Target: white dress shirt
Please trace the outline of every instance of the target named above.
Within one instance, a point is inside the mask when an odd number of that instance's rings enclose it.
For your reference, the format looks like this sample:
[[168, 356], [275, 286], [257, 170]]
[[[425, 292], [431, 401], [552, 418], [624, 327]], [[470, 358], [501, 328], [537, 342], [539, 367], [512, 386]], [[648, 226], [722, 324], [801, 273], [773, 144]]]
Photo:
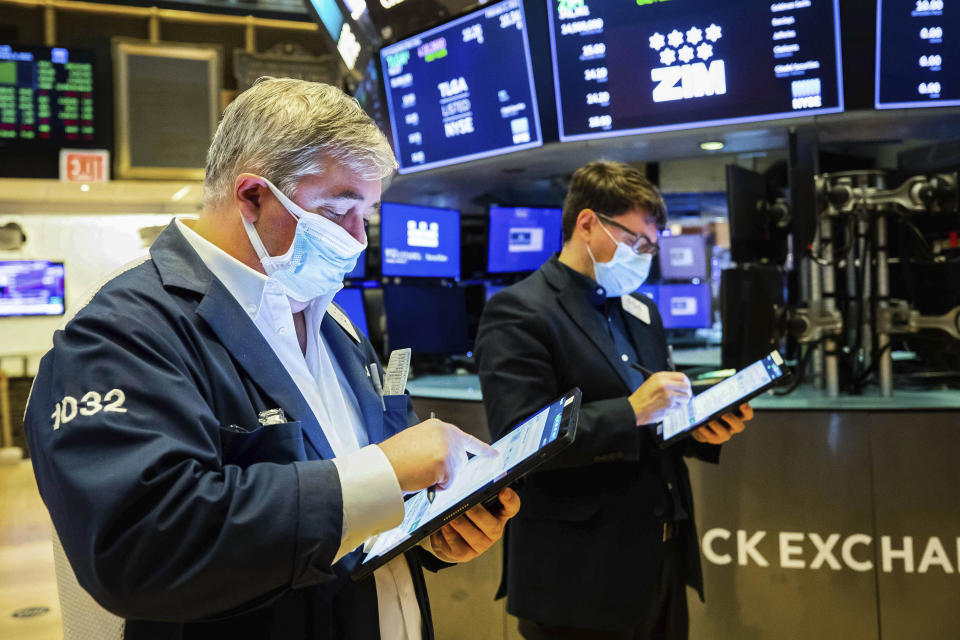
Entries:
[[[279, 284], [235, 259], [199, 235], [178, 219], [176, 225], [205, 264], [242, 306], [281, 362], [312, 410], [334, 452], [334, 462], [340, 479], [343, 505], [343, 534], [335, 561], [355, 549], [369, 537], [398, 526], [404, 515], [402, 492], [392, 466], [380, 448], [369, 444], [354, 391], [340, 381], [344, 379], [340, 365], [331, 356], [320, 330], [320, 324], [332, 299], [332, 294], [301, 304], [288, 298]], [[402, 554], [374, 573], [378, 602], [381, 640], [419, 640], [421, 636], [421, 615], [408, 565]], [[293, 321], [293, 313], [304, 311], [307, 339], [306, 352], [301, 351]]]

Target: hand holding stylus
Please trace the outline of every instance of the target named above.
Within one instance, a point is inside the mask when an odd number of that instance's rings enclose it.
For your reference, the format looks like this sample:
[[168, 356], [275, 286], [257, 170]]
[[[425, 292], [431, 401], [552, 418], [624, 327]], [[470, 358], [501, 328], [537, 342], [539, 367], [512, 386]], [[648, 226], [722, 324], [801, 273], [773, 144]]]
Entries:
[[671, 411], [682, 407], [692, 398], [692, 390], [690, 382], [685, 374], [670, 371], [656, 372], [643, 370], [648, 377], [644, 382], [628, 399], [636, 416], [636, 422], [637, 426], [660, 422]]

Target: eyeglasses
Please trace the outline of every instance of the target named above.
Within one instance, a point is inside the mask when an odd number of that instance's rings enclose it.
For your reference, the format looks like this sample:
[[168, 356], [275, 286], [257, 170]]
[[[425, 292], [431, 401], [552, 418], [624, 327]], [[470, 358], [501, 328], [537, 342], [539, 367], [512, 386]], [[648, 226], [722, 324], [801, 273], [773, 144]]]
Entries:
[[608, 224], [628, 233], [633, 240], [632, 242], [625, 242], [636, 254], [648, 254], [652, 256], [657, 256], [659, 249], [658, 243], [650, 241], [647, 236], [640, 234], [621, 224], [609, 216], [598, 212], [595, 212], [599, 219]]

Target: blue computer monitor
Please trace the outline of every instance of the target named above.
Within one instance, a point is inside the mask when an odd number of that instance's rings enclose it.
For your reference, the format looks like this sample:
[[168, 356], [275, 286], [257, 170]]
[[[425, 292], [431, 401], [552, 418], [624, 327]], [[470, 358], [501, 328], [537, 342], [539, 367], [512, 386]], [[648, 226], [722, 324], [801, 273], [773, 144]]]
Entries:
[[640, 287], [636, 292], [645, 296], [649, 299], [657, 306], [659, 302], [659, 285], [649, 285], [645, 284]]
[[14, 260], [0, 262], [0, 316], [28, 316], [63, 315], [65, 311], [65, 271], [63, 263], [43, 260]]
[[460, 274], [460, 214], [457, 210], [384, 202], [381, 207], [381, 271], [383, 276], [399, 276], [445, 278], [458, 278]]
[[350, 319], [360, 330], [364, 335], [369, 336], [368, 326], [366, 318], [365, 304], [363, 298], [363, 290], [356, 288], [342, 288], [334, 297], [333, 301], [341, 307]]
[[526, 21], [522, 0], [496, 2], [383, 48], [380, 53], [387, 104], [400, 173], [407, 173], [539, 146], [542, 141]]
[[661, 274], [664, 279], [671, 280], [678, 280], [707, 279], [707, 269], [706, 244], [702, 235], [691, 235], [663, 236], [659, 242], [660, 247], [659, 258]]
[[657, 305], [663, 320], [664, 329], [687, 329], [708, 328], [712, 327], [711, 292], [708, 284], [659, 285]]
[[353, 270], [346, 274], [345, 279], [350, 280], [363, 280], [366, 276], [366, 251], [364, 250], [359, 257]]
[[473, 346], [469, 325], [467, 291], [465, 287], [434, 287], [403, 285], [384, 286], [384, 307], [390, 350], [411, 347], [415, 354], [446, 355], [461, 355], [470, 352]]
[[511, 207], [491, 206], [489, 212], [488, 257], [487, 271], [491, 273], [523, 272], [537, 270], [552, 254], [562, 249], [562, 210], [558, 208]]
[[551, 2], [548, 17], [560, 140], [565, 141], [832, 113], [844, 110], [840, 44], [839, 0], [822, 0], [798, 2], [687, 0], [664, 2]]

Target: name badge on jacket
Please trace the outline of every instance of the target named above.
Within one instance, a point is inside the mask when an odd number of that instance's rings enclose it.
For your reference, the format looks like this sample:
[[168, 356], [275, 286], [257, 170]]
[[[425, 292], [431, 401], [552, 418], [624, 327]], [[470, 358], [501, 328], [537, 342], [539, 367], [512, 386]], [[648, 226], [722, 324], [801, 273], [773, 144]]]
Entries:
[[642, 302], [631, 295], [625, 295], [621, 297], [621, 303], [624, 310], [631, 315], [638, 319], [645, 324], [649, 325], [651, 321], [649, 308]]
[[360, 343], [361, 340], [355, 329], [353, 324], [344, 312], [338, 307], [332, 303], [328, 307], [327, 312], [350, 336], [356, 343]]

